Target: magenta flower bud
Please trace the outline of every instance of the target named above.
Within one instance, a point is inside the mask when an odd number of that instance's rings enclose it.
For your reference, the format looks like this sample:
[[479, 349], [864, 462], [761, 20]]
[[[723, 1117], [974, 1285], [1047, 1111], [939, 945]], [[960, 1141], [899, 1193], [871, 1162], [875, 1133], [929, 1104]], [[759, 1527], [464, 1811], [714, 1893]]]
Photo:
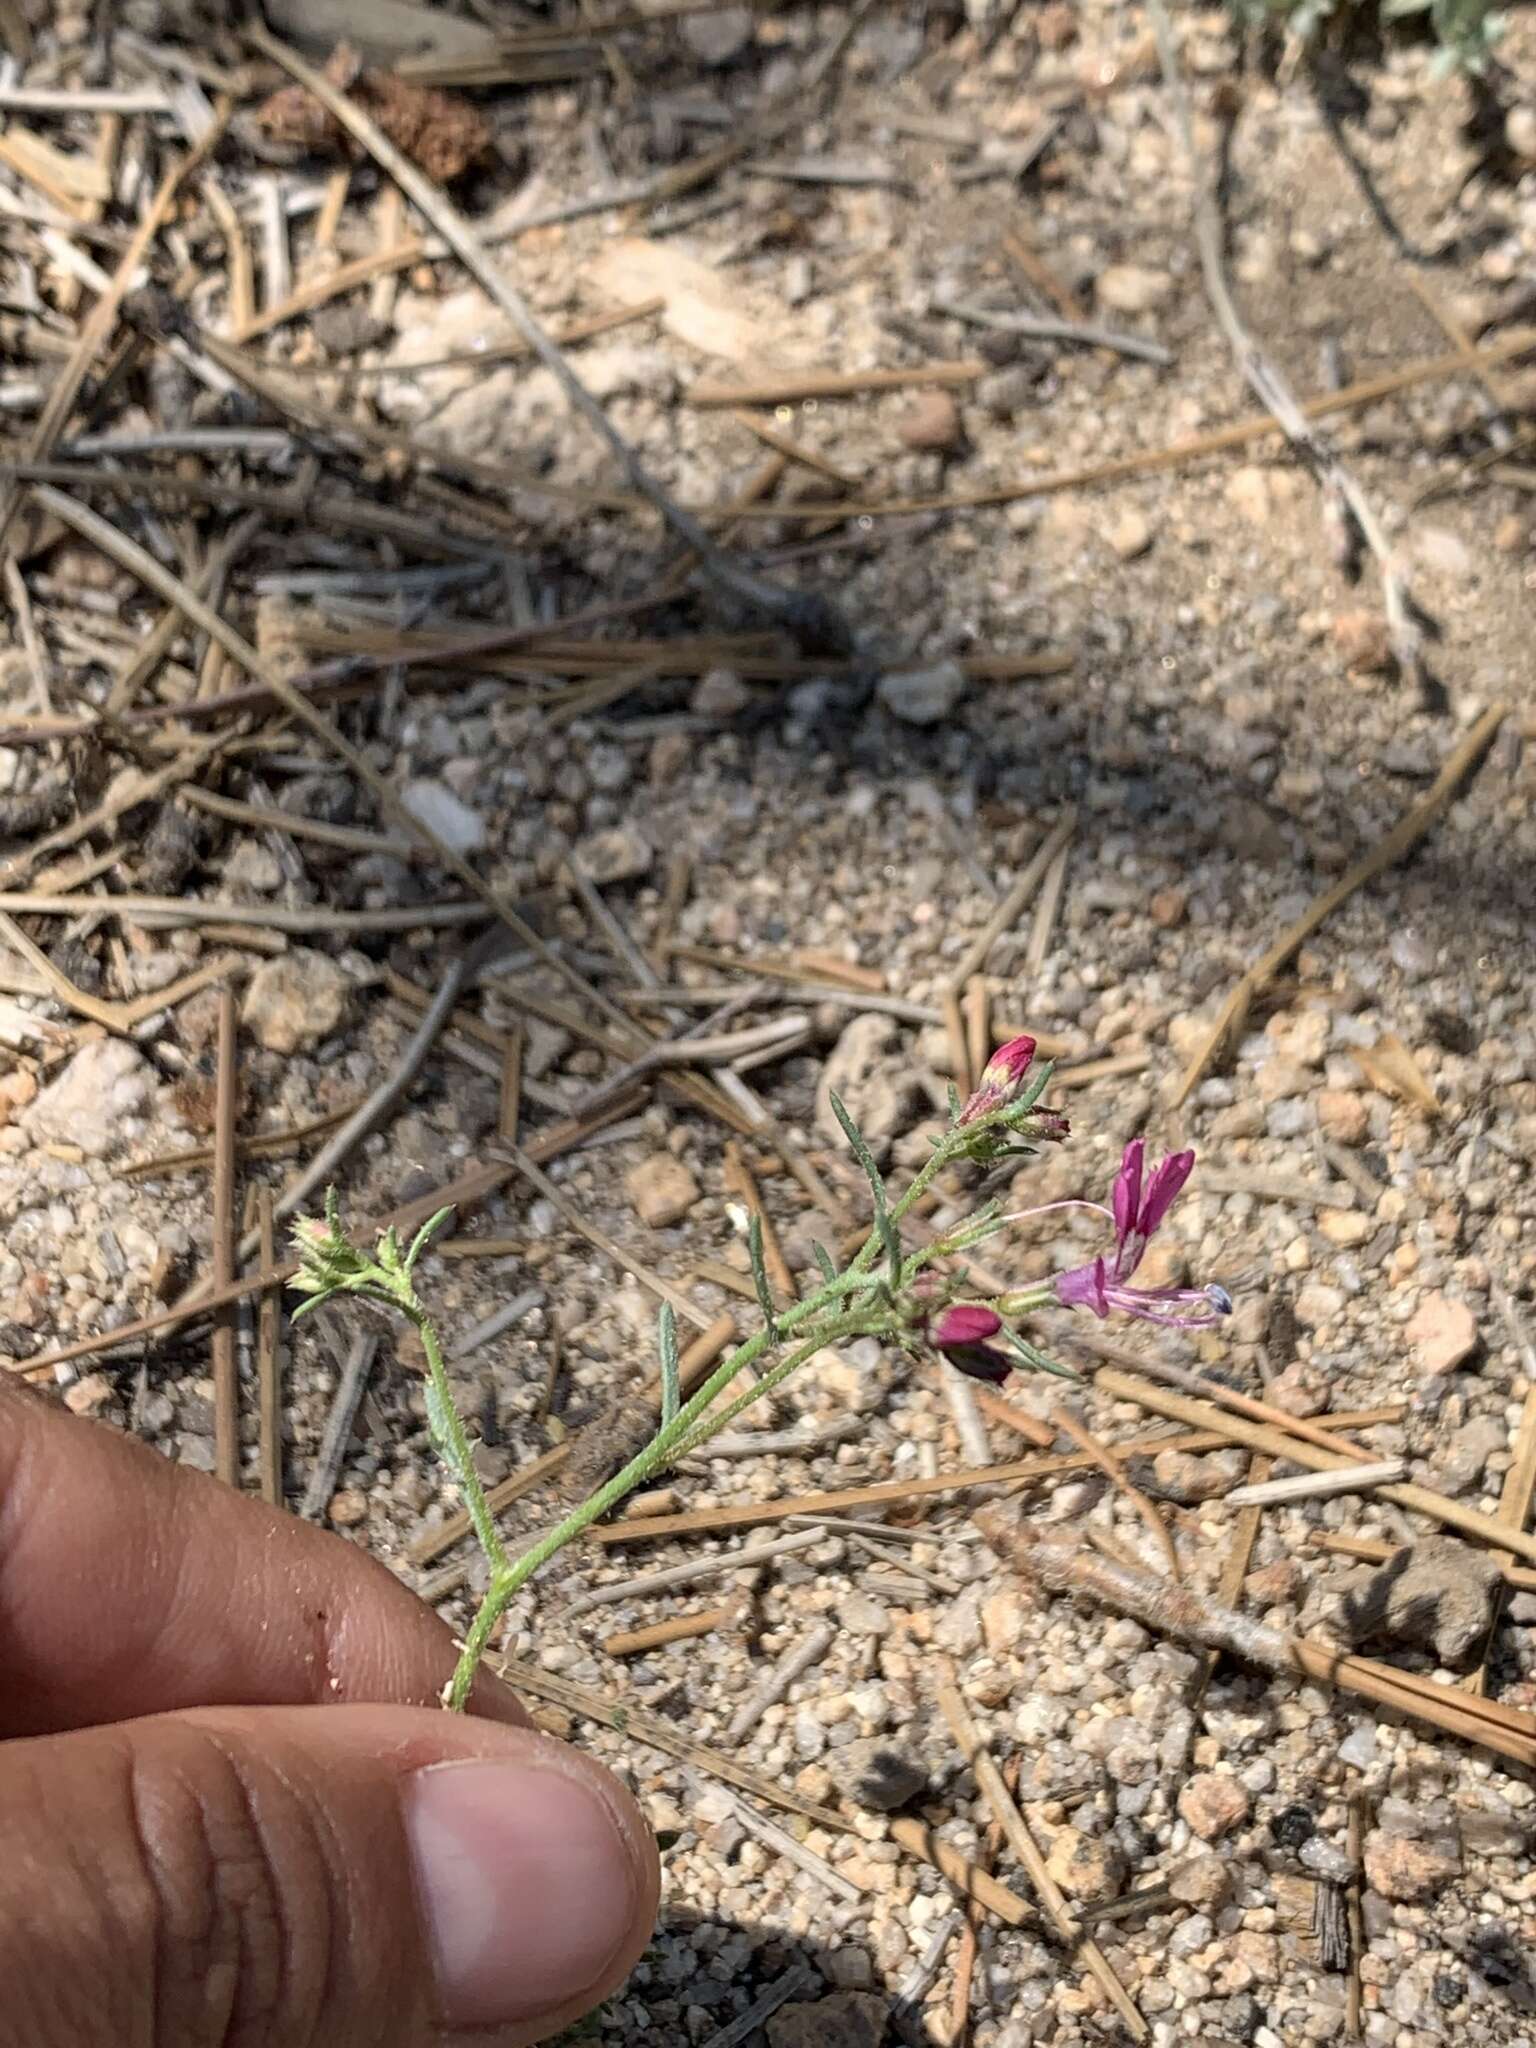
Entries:
[[1002, 1318], [993, 1310], [981, 1304], [956, 1303], [947, 1307], [933, 1320], [928, 1332], [928, 1341], [948, 1362], [967, 1375], [996, 1385], [1004, 1382], [1013, 1369], [1011, 1359], [987, 1341], [1003, 1330]]
[[958, 1121], [964, 1125], [1007, 1105], [1017, 1097], [1034, 1057], [1036, 1040], [1027, 1034], [1020, 1034], [1000, 1047], [990, 1058], [983, 1069], [978, 1086], [962, 1108]]

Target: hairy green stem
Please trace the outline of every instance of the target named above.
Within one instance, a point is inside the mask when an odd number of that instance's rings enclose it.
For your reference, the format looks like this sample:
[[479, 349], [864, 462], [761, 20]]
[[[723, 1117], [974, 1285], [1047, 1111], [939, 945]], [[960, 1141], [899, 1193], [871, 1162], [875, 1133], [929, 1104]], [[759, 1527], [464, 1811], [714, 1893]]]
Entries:
[[474, 1532], [495, 1573], [508, 1569], [509, 1561], [480, 1482], [463, 1424], [451, 1395], [446, 1366], [433, 1322], [416, 1300], [413, 1292], [409, 1302], [400, 1304], [421, 1338], [430, 1379], [441, 1403], [443, 1428], [447, 1432], [457, 1467], [456, 1475]]
[[[893, 1298], [869, 1273], [884, 1245], [877, 1225], [846, 1270], [807, 1295], [729, 1353], [678, 1412], [620, 1472], [511, 1563], [492, 1531], [495, 1552], [481, 1533], [482, 1544], [493, 1558], [492, 1576], [464, 1643], [446, 1700], [451, 1710], [464, 1709], [477, 1668], [503, 1615], [518, 1592], [556, 1554], [664, 1465], [703, 1448], [716, 1432], [777, 1386], [827, 1344], [856, 1334], [894, 1335], [902, 1326]], [[708, 1412], [718, 1395], [768, 1348], [808, 1324], [811, 1332], [757, 1383], [716, 1415]], [[956, 1146], [939, 1145], [888, 1212], [892, 1226], [899, 1225], [939, 1173], [961, 1153]], [[926, 1265], [958, 1248], [945, 1239], [913, 1251], [892, 1279], [905, 1286]], [[480, 1534], [474, 1500], [465, 1502]], [[849, 1296], [866, 1297], [858, 1306], [849, 1305]]]
[[[462, 1648], [446, 1701], [452, 1711], [464, 1708], [479, 1664], [498, 1622], [517, 1593], [552, 1557], [660, 1468], [706, 1441], [718, 1425], [710, 1418], [711, 1428], [693, 1438], [690, 1434], [711, 1402], [769, 1341], [765, 1330], [733, 1351], [669, 1423], [617, 1474], [515, 1560], [495, 1569]], [[876, 1324], [866, 1312], [834, 1317], [722, 1415], [721, 1422], [761, 1397], [819, 1349], [848, 1335], [868, 1333]]]

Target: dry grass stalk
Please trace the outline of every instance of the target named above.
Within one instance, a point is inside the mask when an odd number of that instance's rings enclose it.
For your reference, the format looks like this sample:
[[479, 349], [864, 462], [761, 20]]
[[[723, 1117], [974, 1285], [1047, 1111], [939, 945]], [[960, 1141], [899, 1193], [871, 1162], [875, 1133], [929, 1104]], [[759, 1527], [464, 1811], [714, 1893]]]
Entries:
[[958, 989], [952, 982], [941, 990], [941, 1008], [955, 1084], [962, 1096], [968, 1096], [975, 1088], [977, 1076], [972, 1066], [970, 1048]]
[[[1524, 1329], [1515, 1302], [1505, 1289], [1498, 1287], [1494, 1297], [1531, 1385], [1526, 1397], [1511, 1466], [1505, 1476], [1498, 1513], [1499, 1522], [1519, 1533], [1527, 1529], [1536, 1495], [1536, 1354]], [[1494, 1612], [1477, 1670], [1465, 1681], [1469, 1692], [1486, 1693], [1490, 1657], [1501, 1619], [1504, 1596], [1502, 1588], [1498, 1591]], [[1496, 1551], [1494, 1557], [1505, 1571], [1508, 1584], [1514, 1557], [1507, 1551]]]
[[1330, 1472], [1306, 1473], [1241, 1485], [1225, 1496], [1227, 1505], [1246, 1509], [1280, 1505], [1350, 1493], [1365, 1494], [1387, 1484], [1399, 1482], [1407, 1477], [1407, 1461], [1395, 1459], [1346, 1466]]
[[787, 459], [847, 489], [858, 489], [863, 482], [863, 478], [798, 443], [760, 415], [744, 409], [737, 409], [733, 415], [737, 422], [765, 444]]
[[[121, 1345], [157, 1338], [230, 1302], [286, 1285], [296, 1269], [291, 1260], [270, 1271], [249, 1272], [222, 1289], [199, 1287], [168, 1309], [100, 1333], [75, 1340], [44, 1355], [23, 1361], [6, 1361], [3, 1368], [29, 1380], [50, 1377], [59, 1366], [110, 1351]], [[505, 1186], [513, 1176], [513, 1166], [500, 1162], [468, 1172], [358, 1228], [361, 1236], [376, 1235], [392, 1225], [407, 1239], [440, 1208], [471, 1209]], [[582, 1145], [606, 1120], [591, 1122], [567, 1119], [538, 1133], [528, 1144], [529, 1156], [548, 1161]]]
[[[238, 1012], [233, 990], [222, 988], [218, 1007], [212, 1208], [212, 1276], [214, 1288], [226, 1288], [235, 1278], [237, 1173], [236, 1131], [240, 1092], [238, 1069]], [[215, 1433], [215, 1469], [219, 1478], [238, 1490], [241, 1482], [241, 1444], [238, 1369], [234, 1304], [216, 1313], [212, 1344]]]
[[202, 191], [225, 244], [227, 269], [227, 303], [230, 320], [237, 332], [254, 318], [256, 301], [255, 272], [252, 252], [237, 213], [214, 172], [210, 169], [202, 179]]
[[[258, 1472], [261, 1497], [271, 1505], [284, 1505], [282, 1395], [280, 1343], [281, 1327], [281, 1296], [279, 1288], [269, 1284], [260, 1295], [257, 1330], [258, 1429]], [[275, 1272], [276, 1260], [272, 1199], [267, 1189], [257, 1191], [257, 1222], [262, 1276], [271, 1276]]]
[[[614, 1021], [622, 1051], [644, 1050], [643, 1037], [626, 1015], [594, 988], [535, 932], [506, 893], [485, 883], [470, 864], [417, 817], [367, 758], [287, 677], [262, 662], [255, 649], [149, 553], [96, 514], [61, 493], [45, 488], [37, 494], [58, 516], [179, 607], [253, 675], [320, 740], [347, 765], [370, 792], [382, 811], [405, 831], [431, 847], [441, 863], [454, 873], [539, 961], [556, 973], [594, 1012]], [[676, 1084], [685, 1095], [729, 1120], [735, 1114], [719, 1090], [691, 1076], [678, 1078]]]
[[360, 1328], [353, 1337], [339, 1376], [319, 1450], [298, 1511], [305, 1520], [323, 1519], [336, 1488], [379, 1344], [378, 1333]]
[[1067, 321], [1080, 321], [1086, 316], [1084, 307], [1056, 274], [1018, 232], [1005, 229], [1001, 238], [1004, 248], [1030, 284], [1046, 298]]
[[[1217, 1598], [1224, 1606], [1235, 1607], [1240, 1603], [1245, 1579], [1250, 1568], [1262, 1521], [1262, 1508], [1249, 1506], [1239, 1512], [1218, 1585]], [[1190, 1705], [1197, 1709], [1215, 1673], [1221, 1657], [1218, 1650], [1206, 1650], [1191, 1688]], [[1250, 1459], [1248, 1474], [1250, 1483], [1260, 1484], [1268, 1479], [1273, 1469], [1273, 1461], [1260, 1453]]]
[[498, 1090], [497, 1134], [506, 1144], [517, 1145], [520, 1138], [523, 1075], [526, 1035], [523, 1025], [519, 1021], [507, 1035]]
[[701, 1331], [709, 1330], [709, 1320], [687, 1296], [604, 1230], [584, 1217], [563, 1189], [551, 1180], [522, 1147], [509, 1147], [509, 1155], [517, 1171], [558, 1210], [573, 1230], [610, 1258], [656, 1298], [669, 1304], [677, 1315]]
[[[1064, 470], [1046, 471], [997, 485], [916, 498], [848, 500], [832, 508], [840, 518], [881, 518], [998, 507], [1029, 497], [1054, 494], [1178, 468], [1201, 457], [1226, 452], [1281, 435], [1282, 429], [1268, 412], [1194, 434], [1165, 445]], [[1309, 420], [1317, 420], [1365, 407], [1423, 384], [1465, 374], [1470, 366], [1459, 351], [1413, 361], [1303, 402], [1300, 409]], [[1497, 367], [1536, 350], [1536, 328], [1514, 329], [1477, 351], [1477, 364]], [[828, 517], [828, 506], [777, 505], [767, 511], [742, 513], [743, 519], [772, 518], [786, 521]]]
[[987, 1418], [1021, 1436], [1040, 1450], [1049, 1450], [1056, 1439], [1054, 1430], [1011, 1402], [996, 1390], [984, 1385], [977, 1385], [976, 1392], [978, 1405]]
[[1170, 1576], [1177, 1582], [1182, 1582], [1183, 1574], [1173, 1537], [1151, 1500], [1132, 1483], [1118, 1457], [1096, 1439], [1081, 1421], [1066, 1406], [1058, 1404], [1051, 1410], [1051, 1420], [1058, 1429], [1080, 1448], [1130, 1502], [1165, 1558]]
[[725, 1147], [722, 1177], [725, 1187], [744, 1203], [749, 1213], [757, 1218], [761, 1227], [764, 1262], [778, 1305], [786, 1308], [796, 1299], [797, 1289], [794, 1276], [785, 1257], [776, 1227], [764, 1206], [756, 1180], [737, 1142], [731, 1139]]
[[[841, 1515], [868, 1507], [900, 1506], [914, 1499], [986, 1485], [1020, 1485], [1094, 1468], [1095, 1460], [1083, 1452], [1047, 1454], [977, 1470], [881, 1482], [833, 1492], [782, 1496], [775, 1499], [697, 1510], [635, 1528], [594, 1525], [586, 1537], [599, 1545], [700, 1534], [787, 1520], [802, 1514]], [[1122, 1457], [1176, 1450], [1194, 1453], [1223, 1448], [1234, 1439], [1224, 1417], [1217, 1417], [1222, 1427], [1143, 1437], [1112, 1447]], [[1401, 1403], [1344, 1417], [1357, 1427], [1401, 1418]]]
[[1264, 1626], [1193, 1591], [1119, 1562], [1095, 1558], [1078, 1546], [1049, 1535], [995, 1506], [977, 1510], [974, 1521], [1001, 1556], [1054, 1592], [1085, 1597], [1195, 1647], [1227, 1653], [1262, 1669], [1302, 1675], [1338, 1688], [1531, 1767], [1536, 1766], [1536, 1715], [1470, 1697], [1461, 1691], [1360, 1657], [1343, 1654], [1322, 1642]]
[[1208, 1399], [1247, 1418], [1336, 1453], [1352, 1463], [1368, 1462], [1370, 1452], [1341, 1433], [1341, 1417], [1329, 1417], [1326, 1423], [1293, 1414], [1196, 1373], [1089, 1332], [1082, 1334], [1074, 1333], [1072, 1342], [1098, 1359], [1167, 1384], [1199, 1399]]
[[[1186, 1424], [1226, 1432], [1230, 1440], [1321, 1472], [1337, 1470], [1358, 1462], [1358, 1455], [1343, 1458], [1285, 1430], [1227, 1416], [1213, 1405], [1179, 1395], [1121, 1373], [1100, 1370], [1095, 1381], [1101, 1391]], [[1536, 1533], [1503, 1529], [1498, 1520], [1417, 1484], [1394, 1484], [1377, 1488], [1379, 1497], [1405, 1509], [1425, 1515], [1496, 1550], [1507, 1549], [1536, 1563]]]
[[[220, 99], [213, 122], [196, 147], [167, 171], [140, 219], [105, 292], [98, 297], [80, 331], [76, 344], [53, 386], [25, 447], [28, 460], [43, 461], [52, 453], [72, 413], [98, 354], [115, 329], [124, 297], [134, 285], [149, 250], [173, 210], [184, 183], [201, 168], [221, 140], [234, 106], [228, 99]], [[21, 487], [0, 477], [0, 543], [6, 538], [22, 497]]]
[[899, 1815], [889, 1823], [889, 1837], [908, 1854], [934, 1867], [962, 1893], [1009, 1926], [1021, 1928], [1036, 1923], [1037, 1912], [1007, 1886], [949, 1844], [942, 1841], [930, 1826], [914, 1817]]
[[1224, 227], [1216, 190], [1196, 141], [1192, 111], [1166, 0], [1148, 0], [1173, 125], [1194, 181], [1194, 230], [1207, 296], [1239, 370], [1258, 399], [1270, 410], [1296, 455], [1310, 469], [1324, 496], [1325, 517], [1331, 507], [1343, 529], [1342, 552], [1352, 552], [1357, 535], [1377, 561], [1393, 654], [1403, 672], [1422, 681], [1423, 632], [1400, 565], [1381, 522], [1354, 475], [1314, 430], [1277, 364], [1262, 349], [1244, 323], [1233, 296], [1227, 272]]
[[740, 1744], [757, 1724], [766, 1710], [783, 1699], [792, 1684], [820, 1661], [836, 1639], [837, 1629], [831, 1622], [821, 1622], [783, 1653], [733, 1715], [728, 1727], [726, 1739], [733, 1744]]
[[967, 386], [987, 374], [987, 363], [972, 359], [928, 363], [887, 370], [786, 372], [779, 376], [741, 384], [703, 378], [695, 381], [686, 394], [687, 403], [700, 407], [737, 409], [934, 386], [950, 388]]
[[1360, 1792], [1354, 1792], [1350, 1798], [1345, 1849], [1352, 1869], [1347, 1894], [1347, 1925], [1350, 1951], [1346, 2004], [1346, 2027], [1352, 2038], [1362, 2038], [1364, 2001], [1361, 1963], [1366, 1947], [1362, 1889], [1366, 1824], [1366, 1800]]
[[1061, 841], [1043, 877], [1024, 963], [1024, 976], [1031, 984], [1037, 979], [1048, 956], [1065, 888], [1067, 869], [1071, 851], [1071, 839], [1075, 824], [1075, 815], [1070, 828], [1061, 834]]
[[[239, 955], [227, 954], [206, 962], [166, 988], [127, 1002], [111, 1002], [80, 989], [30, 938], [7, 909], [0, 909], [0, 936], [46, 981], [50, 994], [61, 1004], [118, 1035], [127, 1035], [147, 1018], [174, 1007], [201, 989], [232, 974], [243, 973], [248, 965]], [[91, 911], [100, 908], [97, 898], [71, 899], [70, 914], [83, 907]], [[24, 902], [21, 908], [34, 908], [33, 904]]]
[[565, 1604], [562, 1611], [568, 1621], [601, 1606], [626, 1603], [739, 1571], [750, 1571], [825, 1542], [825, 1533], [819, 1528], [794, 1532], [739, 1551], [721, 1553], [587, 1590]]
[[801, 1814], [814, 1824], [840, 1834], [847, 1831], [848, 1823], [838, 1812], [796, 1795], [785, 1779], [762, 1774], [739, 1760], [682, 1735], [675, 1723], [625, 1699], [613, 1699], [595, 1689], [556, 1676], [533, 1664], [499, 1658], [486, 1660], [497, 1675], [521, 1693], [553, 1703], [680, 1760], [779, 1809]]
[[1190, 1061], [1171, 1098], [1171, 1107], [1181, 1106], [1218, 1060], [1225, 1056], [1243, 1032], [1253, 1002], [1291, 960], [1307, 938], [1355, 892], [1402, 859], [1431, 828], [1496, 735], [1509, 707], [1497, 702], [1484, 712], [1449, 756], [1429, 790], [1369, 854], [1314, 900], [1307, 910], [1242, 977], [1226, 1001], [1206, 1045]]
[[395, 836], [332, 823], [269, 806], [251, 804], [196, 786], [185, 789], [184, 800], [209, 814], [262, 831], [276, 830], [340, 850], [361, 854], [384, 853], [395, 859], [420, 862], [431, 857], [425, 850]]
[[[1310, 1540], [1319, 1549], [1373, 1563], [1384, 1562], [1404, 1547], [1401, 1543], [1394, 1543], [1349, 1533], [1317, 1530], [1310, 1533]], [[1496, 1552], [1494, 1561], [1499, 1562], [1504, 1583], [1512, 1589], [1536, 1591], [1536, 1569], [1506, 1561]]]
[[997, 1765], [979, 1736], [951, 1673], [948, 1682], [938, 1686], [937, 1702], [959, 1750], [967, 1760], [982, 1796], [1001, 1829], [1006, 1842], [1025, 1869], [1058, 1936], [1094, 1978], [1135, 2040], [1149, 2040], [1152, 2031], [1096, 1941], [1083, 1935], [1067, 1901], [1053, 1877]]
[[1050, 865], [1075, 828], [1076, 812], [1069, 807], [1035, 849], [1016, 880], [993, 910], [982, 930], [967, 949], [950, 977], [949, 986], [956, 990], [962, 989], [973, 976], [984, 971], [993, 948], [999, 939], [1015, 925], [1026, 906], [1033, 900]]
[[1057, 1090], [1091, 1086], [1102, 1080], [1119, 1078], [1144, 1071], [1153, 1061], [1149, 1051], [1132, 1051], [1077, 1065], [1064, 1065], [1058, 1068], [1053, 1078], [1053, 1085]]
[[972, 1087], [977, 1083], [992, 1049], [991, 1014], [991, 993], [983, 977], [977, 974], [967, 983], [961, 1005], [968, 1073]]
[[573, 409], [591, 426], [621, 465], [633, 487], [660, 515], [668, 527], [695, 553], [708, 578], [806, 639], [836, 647], [849, 647], [852, 637], [830, 604], [772, 583], [722, 553], [693, 513], [684, 509], [664, 490], [569, 365], [559, 347], [538, 322], [525, 299], [490, 260], [472, 228], [433, 181], [389, 141], [376, 121], [324, 76], [259, 26], [247, 30], [248, 40], [292, 75], [351, 135], [426, 218], [527, 342], [532, 352], [558, 380]]

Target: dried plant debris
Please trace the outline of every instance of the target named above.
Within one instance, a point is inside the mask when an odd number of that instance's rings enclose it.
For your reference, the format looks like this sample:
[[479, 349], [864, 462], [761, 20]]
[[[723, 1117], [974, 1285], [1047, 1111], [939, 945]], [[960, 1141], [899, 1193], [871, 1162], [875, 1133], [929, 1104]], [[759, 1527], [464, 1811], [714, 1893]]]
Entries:
[[[484, 159], [492, 147], [493, 129], [477, 107], [464, 96], [417, 84], [390, 71], [367, 66], [354, 46], [342, 42], [334, 48], [324, 70], [328, 80], [351, 96], [376, 121], [390, 141], [437, 183], [451, 184]], [[360, 152], [341, 124], [300, 84], [279, 88], [254, 111], [253, 123], [266, 142], [297, 159], [300, 154], [356, 160]]]

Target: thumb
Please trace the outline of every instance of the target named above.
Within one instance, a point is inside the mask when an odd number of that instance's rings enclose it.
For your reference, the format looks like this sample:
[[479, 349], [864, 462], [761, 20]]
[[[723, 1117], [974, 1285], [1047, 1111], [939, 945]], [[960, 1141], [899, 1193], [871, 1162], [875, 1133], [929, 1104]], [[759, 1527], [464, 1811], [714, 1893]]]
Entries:
[[320, 2048], [445, 2048], [473, 2028], [478, 2048], [525, 2048], [580, 2016], [621, 1983], [650, 1936], [658, 1888], [656, 1849], [633, 1800], [603, 1768], [541, 1733], [414, 1708], [348, 1706], [198, 1710], [0, 1745], [0, 2048]]

